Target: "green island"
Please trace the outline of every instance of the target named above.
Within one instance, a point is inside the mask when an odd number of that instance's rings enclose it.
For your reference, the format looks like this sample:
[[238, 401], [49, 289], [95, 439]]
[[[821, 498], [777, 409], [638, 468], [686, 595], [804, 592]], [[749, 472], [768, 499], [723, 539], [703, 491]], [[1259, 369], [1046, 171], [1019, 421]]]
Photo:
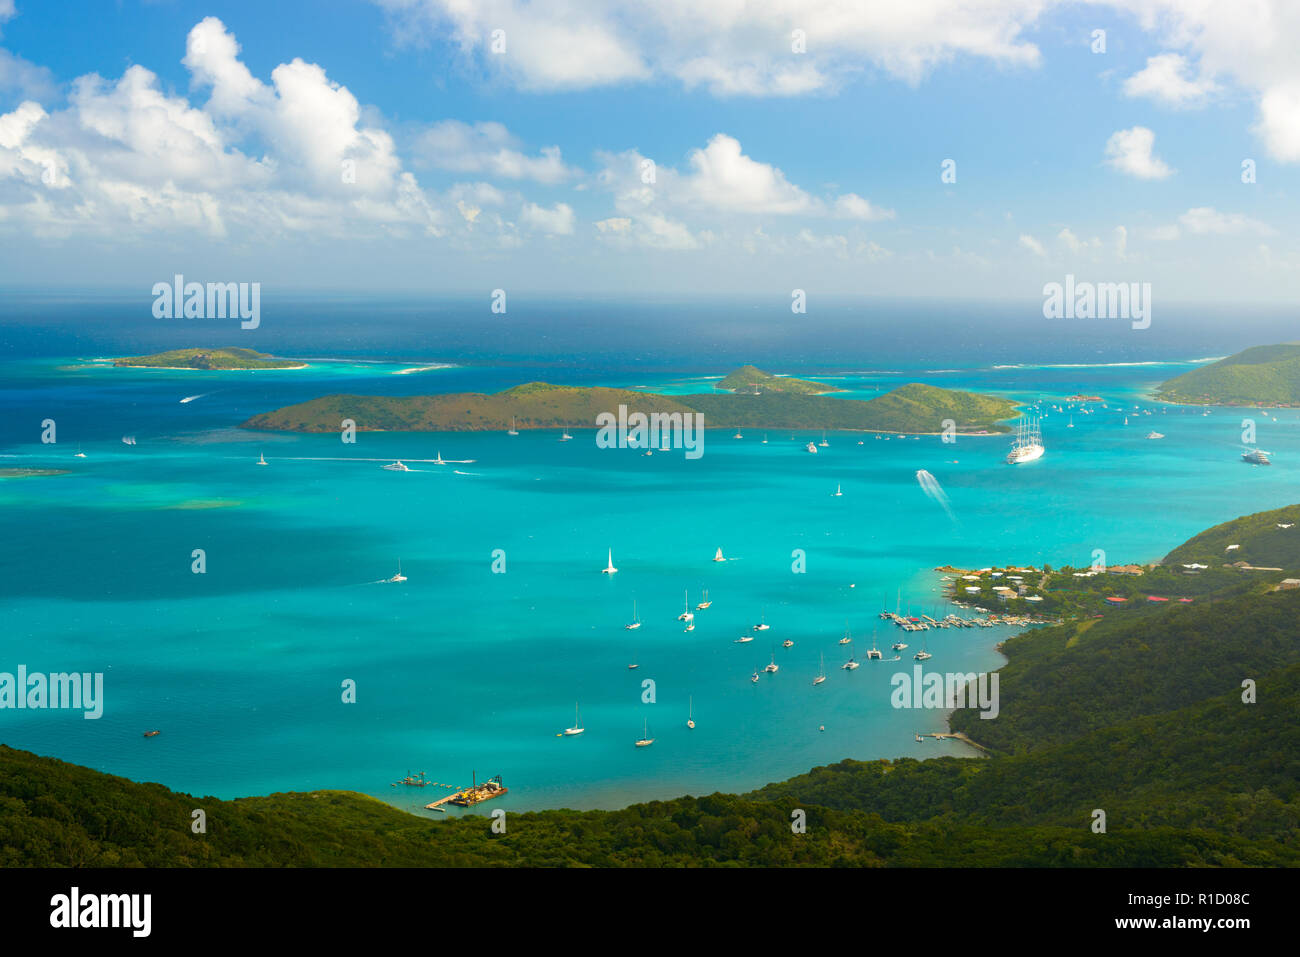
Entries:
[[[573, 867], [748, 866], [1079, 867], [1300, 866], [1300, 647], [1293, 624], [1300, 616], [1300, 589], [1287, 586], [1300, 564], [1268, 544], [1274, 528], [1300, 512], [1300, 505], [1236, 519], [1171, 550], [1167, 560], [1205, 555], [1229, 536], [1251, 554], [1278, 555], [1285, 571], [1187, 576], [1198, 592], [1193, 604], [1144, 605], [1023, 632], [1003, 642], [999, 717], [987, 721], [968, 708], [951, 712], [949, 725], [987, 749], [987, 757], [842, 761], [745, 794], [713, 794], [637, 804], [620, 810], [512, 812], [509, 833], [494, 835], [483, 814], [431, 821], [354, 792], [320, 791], [223, 800], [193, 797], [0, 745], [0, 866], [430, 866]], [[189, 828], [195, 806], [207, 811], [208, 833], [196, 837]], [[807, 813], [807, 833], [791, 834], [791, 811]], [[1097, 808], [1107, 815], [1104, 835], [1090, 828]], [[1244, 700], [1243, 680], [1254, 682], [1253, 703]]]
[[360, 431], [500, 431], [514, 422], [516, 429], [595, 428], [597, 415], [626, 406], [630, 412], [674, 414], [702, 413], [705, 428], [803, 429], [915, 433], [941, 433], [945, 420], [952, 420], [958, 433], [973, 434], [1009, 431], [1001, 422], [1016, 415], [1017, 405], [1009, 400], [913, 383], [868, 400], [845, 399], [778, 391], [755, 394], [708, 394], [673, 396], [615, 388], [568, 386], [533, 382], [492, 394], [468, 393], [400, 397], [332, 395], [253, 416], [243, 424], [243, 428], [295, 432], [336, 432], [342, 419], [352, 418]]
[[1200, 405], [1286, 407], [1300, 406], [1300, 342], [1253, 347], [1183, 374], [1161, 384], [1154, 394], [1157, 399], [1172, 403]]
[[845, 391], [836, 387], [813, 381], [774, 375], [758, 369], [751, 365], [745, 365], [726, 376], [715, 385], [715, 389], [758, 394], [765, 392], [778, 392], [790, 394], [813, 395]]
[[281, 359], [249, 349], [229, 347], [212, 349], [194, 348], [174, 350], [144, 356], [115, 358], [112, 363], [118, 367], [135, 367], [211, 371], [277, 369], [297, 369], [306, 368], [308, 364], [295, 360]]

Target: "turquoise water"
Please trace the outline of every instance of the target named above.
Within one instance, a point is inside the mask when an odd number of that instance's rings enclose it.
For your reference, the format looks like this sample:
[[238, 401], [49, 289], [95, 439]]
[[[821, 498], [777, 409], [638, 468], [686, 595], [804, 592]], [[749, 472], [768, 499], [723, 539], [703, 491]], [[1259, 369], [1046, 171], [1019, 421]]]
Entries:
[[[708, 433], [702, 458], [598, 449], [589, 430], [562, 444], [555, 434], [363, 434], [349, 447], [337, 437], [249, 433], [236, 427], [248, 414], [328, 392], [457, 390], [544, 377], [533, 369], [446, 369], [395, 377], [418, 363], [318, 363], [297, 372], [213, 374], [96, 368], [69, 358], [10, 361], [0, 367], [5, 402], [24, 409], [23, 437], [8, 443], [0, 467], [64, 467], [70, 475], [0, 480], [0, 515], [6, 539], [0, 669], [104, 671], [107, 707], [97, 722], [73, 712], [0, 711], [4, 743], [179, 790], [222, 797], [317, 788], [356, 789], [414, 809], [438, 793], [390, 786], [409, 770], [455, 785], [498, 772], [512, 791], [493, 808], [606, 807], [688, 793], [745, 790], [839, 759], [967, 753], [959, 743], [915, 742], [914, 732], [943, 729], [943, 712], [892, 709], [889, 676], [910, 669], [923, 635], [910, 635], [905, 659], [841, 671], [846, 619], [860, 659], [874, 635], [883, 650], [901, 634], [876, 618], [883, 604], [942, 611], [936, 564], [1087, 563], [1099, 547], [1111, 562], [1152, 560], [1209, 524], [1294, 501], [1300, 415], [1292, 409], [1259, 420], [1259, 444], [1277, 455], [1270, 469], [1240, 463], [1240, 411], [1166, 409], [1142, 398], [1149, 386], [1189, 366], [931, 370], [925, 380], [1045, 400], [1045, 459], [1022, 467], [1005, 466], [1006, 437], [874, 439], [839, 432], [815, 457], [802, 449], [821, 433]], [[1002, 662], [993, 647], [1010, 629], [929, 631], [927, 671], [983, 671]], [[606, 384], [696, 392], [704, 379], [625, 372], [606, 376]], [[1113, 408], [1090, 415], [1051, 412], [1050, 403], [1081, 389], [1106, 395]], [[867, 367], [834, 380], [862, 396], [899, 382], [898, 373]], [[948, 494], [955, 520], [923, 493], [914, 474], [928, 469]], [[688, 634], [675, 617], [707, 587], [713, 603]], [[39, 421], [48, 414], [59, 422], [59, 445], [39, 444]], [[572, 722], [576, 700], [587, 732], [576, 739], [555, 736]], [[194, 548], [206, 550], [207, 574], [190, 573]], [[343, 680], [357, 682], [357, 703], [341, 703]], [[749, 680], [774, 654], [780, 673]], [[506, 573], [492, 573], [493, 550], [505, 550]], [[418, 461], [439, 455], [472, 463], [440, 466]], [[379, 468], [396, 457], [412, 466], [408, 474]], [[794, 550], [806, 553], [806, 574], [792, 572]], [[655, 703], [642, 703], [644, 680], [655, 682]], [[408, 582], [382, 583], [400, 562]], [[645, 721], [656, 744], [636, 750]], [[620, 572], [601, 576], [608, 547]], [[829, 680], [811, 686], [823, 653]], [[644, 627], [628, 632], [634, 601]], [[688, 698], [698, 727], [686, 729]], [[750, 632], [763, 615], [771, 630]], [[731, 561], [710, 561], [719, 546]]]

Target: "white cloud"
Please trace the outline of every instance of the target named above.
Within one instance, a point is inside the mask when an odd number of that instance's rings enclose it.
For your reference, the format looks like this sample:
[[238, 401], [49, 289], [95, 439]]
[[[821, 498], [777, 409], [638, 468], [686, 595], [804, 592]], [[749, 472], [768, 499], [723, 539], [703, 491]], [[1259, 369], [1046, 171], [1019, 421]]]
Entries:
[[1197, 207], [1188, 210], [1179, 217], [1178, 223], [1192, 234], [1201, 235], [1211, 234], [1224, 235], [1236, 235], [1246, 233], [1261, 235], [1272, 235], [1275, 231], [1266, 224], [1243, 215], [1222, 213], [1211, 207]]
[[[795, 95], [825, 88], [871, 64], [909, 82], [917, 82], [935, 66], [967, 54], [1009, 65], [1035, 65], [1040, 60], [1037, 46], [1021, 37], [1051, 0], [972, 0], [901, 3], [846, 3], [841, 0], [768, 0], [764, 3], [610, 0], [558, 0], [545, 4], [509, 0], [373, 0], [390, 13], [395, 37], [402, 43], [447, 37], [463, 54], [528, 90], [587, 88], [672, 76], [687, 86], [704, 85], [717, 95]], [[505, 53], [492, 53], [492, 30], [504, 30]], [[806, 53], [793, 53], [792, 32], [804, 31]]]
[[1056, 238], [1073, 253], [1079, 253], [1100, 248], [1102, 242], [1096, 236], [1088, 240], [1081, 240], [1067, 227], [1062, 229]]
[[529, 156], [515, 148], [518, 144], [503, 124], [492, 122], [469, 124], [454, 119], [436, 124], [419, 135], [415, 144], [415, 158], [433, 167], [461, 172], [469, 172], [511, 179], [525, 179], [547, 184], [559, 183], [574, 176], [575, 172], [563, 163], [559, 146], [542, 147], [539, 156]]
[[1125, 94], [1131, 97], [1146, 97], [1174, 107], [1186, 107], [1198, 105], [1204, 102], [1208, 95], [1217, 91], [1219, 86], [1211, 79], [1204, 77], [1192, 78], [1190, 64], [1184, 56], [1174, 53], [1167, 53], [1148, 58], [1145, 68], [1127, 79], [1123, 87]]
[[572, 208], [563, 203], [558, 203], [550, 210], [533, 203], [526, 203], [520, 212], [520, 221], [531, 229], [551, 235], [569, 235], [574, 232], [575, 214]]
[[869, 221], [894, 218], [895, 214], [893, 210], [882, 209], [873, 205], [868, 201], [854, 193], [848, 193], [837, 198], [834, 204], [834, 213], [837, 217], [844, 218], [865, 220]]
[[1018, 240], [1019, 245], [1034, 254], [1041, 257], [1045, 257], [1046, 253], [1042, 244], [1031, 235], [1021, 233]]
[[814, 205], [812, 197], [788, 181], [781, 169], [754, 160], [743, 153], [739, 141], [728, 135], [720, 133], [712, 137], [705, 148], [694, 150], [687, 159], [692, 172], [683, 185], [690, 200], [704, 206], [729, 212], [762, 213], [797, 213], [810, 211]]
[[1116, 255], [1118, 259], [1124, 260], [1127, 255], [1128, 230], [1125, 226], [1119, 225], [1114, 228], [1115, 239]]
[[1175, 172], [1162, 160], [1153, 154], [1155, 135], [1149, 128], [1136, 126], [1129, 129], [1115, 132], [1109, 139], [1106, 145], [1107, 164], [1129, 175], [1144, 179], [1163, 179]]

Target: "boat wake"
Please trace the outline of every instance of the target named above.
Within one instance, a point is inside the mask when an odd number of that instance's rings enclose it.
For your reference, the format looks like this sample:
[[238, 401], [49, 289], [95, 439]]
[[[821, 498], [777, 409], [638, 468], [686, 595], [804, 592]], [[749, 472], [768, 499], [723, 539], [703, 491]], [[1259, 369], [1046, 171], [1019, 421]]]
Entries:
[[919, 470], [915, 473], [919, 484], [926, 495], [941, 506], [950, 519], [956, 522], [956, 517], [952, 510], [948, 496], [936, 478], [928, 470]]

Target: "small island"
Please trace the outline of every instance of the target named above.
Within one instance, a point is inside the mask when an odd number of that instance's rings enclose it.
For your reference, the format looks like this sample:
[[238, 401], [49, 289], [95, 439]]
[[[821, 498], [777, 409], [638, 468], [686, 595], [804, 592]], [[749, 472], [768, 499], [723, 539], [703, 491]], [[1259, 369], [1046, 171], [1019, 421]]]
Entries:
[[193, 348], [168, 351], [144, 356], [115, 358], [112, 363], [117, 367], [136, 367], [179, 370], [220, 371], [239, 370], [300, 369], [307, 368], [307, 364], [296, 360], [282, 359], [249, 349], [228, 347], [224, 348]]
[[736, 393], [760, 394], [764, 392], [778, 392], [787, 394], [810, 395], [820, 395], [844, 390], [818, 382], [774, 375], [758, 369], [752, 365], [746, 365], [731, 373], [715, 384], [715, 389], [726, 390]]
[[1156, 398], [1169, 403], [1200, 405], [1294, 407], [1300, 406], [1300, 342], [1251, 347], [1229, 357], [1193, 370], [1162, 383], [1154, 394]]
[[947, 422], [958, 433], [972, 435], [1010, 431], [1002, 422], [1015, 416], [1018, 405], [1006, 399], [912, 383], [866, 401], [778, 391], [670, 396], [649, 392], [601, 387], [582, 387], [533, 382], [492, 394], [462, 393], [401, 397], [345, 395], [330, 395], [254, 416], [242, 424], [249, 429], [302, 432], [335, 432], [343, 419], [352, 419], [362, 431], [501, 431], [513, 423], [516, 429], [595, 428], [597, 416], [624, 406], [631, 411], [668, 414], [702, 413], [705, 429], [772, 429], [929, 434], [943, 433]]

